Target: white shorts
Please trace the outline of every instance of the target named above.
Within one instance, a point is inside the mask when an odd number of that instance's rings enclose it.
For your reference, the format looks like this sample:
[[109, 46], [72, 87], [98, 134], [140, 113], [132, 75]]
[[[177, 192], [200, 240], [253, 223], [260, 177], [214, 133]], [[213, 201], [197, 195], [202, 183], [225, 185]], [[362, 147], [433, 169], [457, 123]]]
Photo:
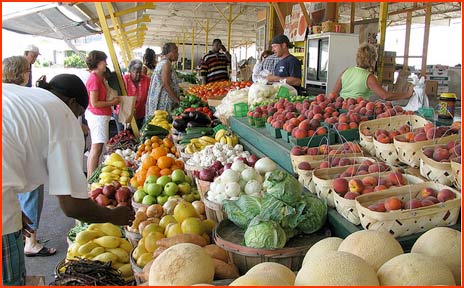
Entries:
[[102, 115], [96, 115], [86, 109], [85, 115], [88, 125], [90, 131], [91, 141], [92, 144], [106, 143], [109, 138], [109, 122], [112, 116]]

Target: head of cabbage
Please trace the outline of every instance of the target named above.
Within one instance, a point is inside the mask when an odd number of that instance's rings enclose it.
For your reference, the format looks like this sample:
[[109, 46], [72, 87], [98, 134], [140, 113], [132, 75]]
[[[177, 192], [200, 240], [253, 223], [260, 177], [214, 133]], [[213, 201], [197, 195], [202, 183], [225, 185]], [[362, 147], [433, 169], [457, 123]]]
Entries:
[[267, 173], [263, 186], [265, 192], [282, 201], [291, 206], [293, 206], [300, 200], [302, 191], [301, 185], [295, 177], [286, 172], [282, 170], [274, 170], [274, 171]]
[[258, 216], [253, 219], [246, 230], [244, 236], [245, 245], [248, 247], [270, 249], [283, 248], [287, 241], [286, 233], [279, 224], [271, 220], [263, 219]]
[[224, 210], [228, 216], [228, 219], [232, 221], [234, 224], [243, 229], [246, 229], [251, 220], [260, 213], [261, 209], [261, 199], [253, 196], [246, 195], [242, 195], [236, 200], [223, 200], [223, 206]]
[[322, 228], [326, 222], [327, 214], [327, 202], [325, 198], [320, 199], [315, 197], [308, 193], [302, 193], [302, 201], [305, 205], [302, 215], [300, 217], [300, 221], [297, 227], [298, 230], [306, 234], [310, 234], [315, 232]]

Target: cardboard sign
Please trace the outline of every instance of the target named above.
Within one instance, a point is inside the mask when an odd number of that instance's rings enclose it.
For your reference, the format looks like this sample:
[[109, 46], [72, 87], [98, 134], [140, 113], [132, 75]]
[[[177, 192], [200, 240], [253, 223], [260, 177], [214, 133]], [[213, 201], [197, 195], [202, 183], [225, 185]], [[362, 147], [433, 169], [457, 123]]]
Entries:
[[[292, 13], [286, 16], [285, 22], [284, 33], [289, 39], [291, 42], [304, 41], [305, 39], [308, 24], [301, 9], [300, 4], [297, 4], [292, 7]], [[309, 12], [311, 7], [311, 3], [305, 3], [306, 10]]]

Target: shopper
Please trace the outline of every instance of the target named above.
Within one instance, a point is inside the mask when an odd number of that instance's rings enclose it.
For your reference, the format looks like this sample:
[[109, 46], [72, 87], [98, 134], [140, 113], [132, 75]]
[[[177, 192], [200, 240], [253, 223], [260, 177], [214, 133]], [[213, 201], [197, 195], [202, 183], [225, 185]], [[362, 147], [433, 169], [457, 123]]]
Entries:
[[84, 138], [76, 117], [84, 112], [88, 102], [87, 92], [84, 84], [76, 75], [62, 74], [55, 77], [48, 84], [44, 78], [39, 83], [39, 88], [30, 88], [12, 84], [2, 83], [2, 234], [2, 285], [25, 285], [25, 267], [22, 232], [27, 236], [32, 231], [28, 225], [31, 221], [21, 213], [17, 195], [47, 182], [50, 195], [57, 195], [61, 208], [66, 216], [78, 219], [89, 223], [108, 222], [118, 225], [127, 225], [134, 219], [134, 213], [130, 207], [119, 207], [112, 209], [101, 207], [88, 198], [87, 184], [82, 168], [82, 155], [84, 148]]
[[262, 65], [265, 59], [269, 56], [273, 54], [274, 53], [270, 50], [266, 50], [262, 52], [260, 58], [255, 64], [253, 68], [252, 76], [252, 80], [253, 82], [257, 82], [258, 79], [261, 71], [263, 71], [263, 67]]
[[268, 82], [279, 82], [285, 80], [287, 84], [293, 86], [297, 90], [298, 94], [301, 94], [301, 80], [302, 74], [300, 61], [294, 56], [289, 53], [289, 48], [293, 47], [289, 40], [287, 36], [282, 34], [274, 37], [272, 41], [272, 50], [275, 54], [280, 60], [276, 65], [272, 75], [267, 76]]
[[170, 112], [178, 106], [180, 100], [179, 97], [179, 89], [177, 75], [175, 69], [172, 68], [172, 64], [178, 60], [178, 48], [175, 43], [165, 43], [162, 49], [162, 58], [156, 67], [152, 76], [148, 93], [146, 105], [146, 117], [152, 116], [156, 110], [164, 110]]
[[230, 79], [228, 69], [231, 63], [231, 56], [230, 54], [222, 43], [220, 39], [214, 39], [212, 43], [212, 49], [202, 58], [200, 66], [201, 68], [200, 73], [202, 84], [205, 84], [213, 82], [228, 80]]
[[156, 66], [156, 55], [155, 51], [149, 48], [147, 48], [144, 55], [143, 56], [143, 63], [142, 74], [147, 76], [150, 77], [151, 77]]
[[[38, 56], [41, 55], [37, 46], [31, 44], [26, 47], [24, 51], [24, 55], [26, 58], [29, 64], [29, 70], [33, 69], [32, 68], [32, 65], [35, 63]], [[28, 81], [26, 85], [28, 87], [32, 87], [32, 71], [29, 75], [29, 77]]]
[[100, 156], [101, 156], [104, 144], [108, 141], [109, 135], [109, 123], [112, 113], [111, 106], [119, 104], [119, 97], [109, 100], [107, 98], [107, 91], [104, 80], [105, 80], [104, 76], [106, 69], [106, 61], [107, 57], [104, 52], [95, 50], [90, 52], [86, 60], [86, 63], [91, 73], [86, 83], [86, 86], [89, 98], [89, 103], [85, 115], [90, 130], [91, 140], [91, 146], [89, 156], [87, 160], [87, 177], [90, 177], [98, 165]]
[[386, 100], [397, 100], [411, 97], [413, 93], [413, 87], [411, 84], [407, 92], [395, 93], [386, 91], [378, 82], [376, 77], [373, 73], [377, 59], [377, 53], [376, 49], [373, 45], [365, 43], [360, 46], [357, 51], [356, 60], [357, 65], [348, 68], [340, 74], [334, 86], [332, 91], [336, 96], [340, 96], [344, 98], [353, 97], [351, 98], [356, 98], [360, 96], [366, 99], [370, 99], [371, 91], [380, 98]]
[[125, 74], [123, 77], [128, 96], [137, 96], [135, 107], [134, 117], [136, 121], [139, 128], [143, 125], [145, 114], [145, 110], [147, 99], [148, 91], [150, 84], [150, 78], [145, 75], [144, 76], [142, 72], [143, 62], [137, 59], [133, 59], [128, 66], [129, 73]]
[[[24, 249], [24, 254], [29, 257], [38, 256], [49, 256], [56, 253], [56, 249], [52, 248], [48, 248], [39, 243], [37, 239], [37, 233], [43, 204], [44, 190], [44, 186], [40, 185], [34, 191], [18, 194], [18, 199], [22, 210], [25, 214], [32, 222], [30, 226], [32, 230], [30, 237], [26, 238]], [[9, 83], [24, 86], [28, 83], [30, 72], [30, 65], [26, 58], [22, 56], [15, 56], [6, 58], [2, 62], [2, 83]]]

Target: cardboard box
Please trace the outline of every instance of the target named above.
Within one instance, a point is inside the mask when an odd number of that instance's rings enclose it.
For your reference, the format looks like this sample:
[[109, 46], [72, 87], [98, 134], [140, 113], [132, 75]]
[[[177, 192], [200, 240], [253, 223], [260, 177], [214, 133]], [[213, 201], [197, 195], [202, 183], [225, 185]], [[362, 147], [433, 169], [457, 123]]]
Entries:
[[396, 69], [396, 65], [390, 64], [385, 64], [383, 68], [383, 71], [386, 72], [386, 71], [390, 72], [394, 72]]
[[396, 52], [390, 51], [384, 51], [384, 55], [383, 60], [384, 64], [392, 64], [394, 66], [396, 63]]
[[427, 96], [432, 97], [436, 97], [437, 95], [438, 85], [438, 81], [428, 80], [426, 80], [425, 83], [425, 88], [426, 86], [425, 92]]
[[214, 107], [215, 107], [219, 106], [222, 102], [222, 99], [226, 96], [220, 96], [222, 97], [212, 98], [208, 99], [208, 105]]
[[393, 81], [394, 79], [394, 71], [383, 71], [382, 79], [383, 83], [385, 81]]

